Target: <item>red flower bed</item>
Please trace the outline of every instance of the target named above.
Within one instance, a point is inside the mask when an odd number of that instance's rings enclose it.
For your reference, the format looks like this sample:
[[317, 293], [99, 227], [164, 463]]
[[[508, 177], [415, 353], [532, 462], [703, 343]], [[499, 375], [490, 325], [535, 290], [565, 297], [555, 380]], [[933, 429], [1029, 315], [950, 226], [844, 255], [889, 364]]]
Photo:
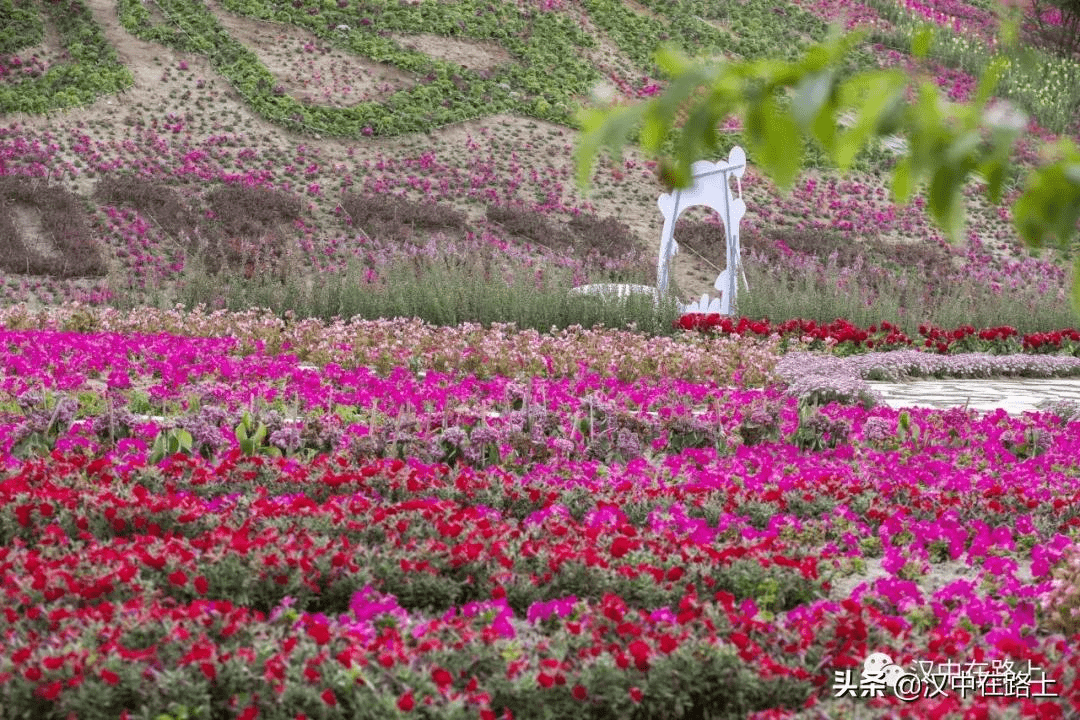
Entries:
[[913, 339], [888, 320], [862, 329], [841, 318], [826, 324], [811, 320], [795, 319], [773, 324], [768, 319], [757, 320], [741, 317], [736, 319], [718, 314], [685, 314], [677, 322], [677, 326], [685, 330], [727, 335], [756, 335], [762, 338], [777, 335], [786, 340], [807, 342], [811, 349], [829, 346], [845, 353], [904, 348], [922, 348], [941, 354], [977, 351], [1005, 354], [1018, 352], [1039, 353], [1064, 352], [1075, 355], [1080, 351], [1080, 331], [1071, 328], [1052, 332], [1032, 333], [1021, 337], [1015, 329], [1007, 326], [979, 329], [969, 325], [949, 330], [921, 324], [918, 329], [919, 338]]

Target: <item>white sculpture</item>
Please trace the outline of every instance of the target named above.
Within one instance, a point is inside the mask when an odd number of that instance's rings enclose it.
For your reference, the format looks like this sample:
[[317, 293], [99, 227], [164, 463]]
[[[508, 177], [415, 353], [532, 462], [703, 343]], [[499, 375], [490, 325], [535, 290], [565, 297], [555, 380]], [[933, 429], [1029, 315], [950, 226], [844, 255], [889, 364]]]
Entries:
[[[679, 305], [683, 313], [716, 313], [731, 315], [735, 309], [736, 287], [736, 273], [742, 274], [744, 287], [749, 288], [742, 270], [738, 228], [747, 209], [742, 197], [741, 178], [746, 168], [746, 156], [741, 147], [736, 146], [730, 152], [726, 162], [697, 161], [691, 166], [693, 183], [690, 187], [663, 194], [658, 198], [658, 206], [664, 218], [657, 269], [657, 283], [656, 287], [627, 284], [596, 284], [573, 288], [570, 294], [586, 294], [620, 298], [635, 294], [652, 294], [656, 303], [668, 291], [670, 263], [679, 248], [674, 238], [674, 228], [680, 214], [688, 208], [700, 205], [709, 207], [720, 214], [725, 229], [727, 266], [716, 279], [713, 287], [721, 293], [719, 297], [711, 298], [706, 293], [693, 303]], [[738, 196], [734, 198], [729, 178], [735, 177]]]
[[[658, 206], [665, 219], [658, 262], [657, 289], [661, 294], [666, 292], [669, 281], [668, 277], [671, 260], [678, 251], [678, 245], [674, 238], [674, 228], [679, 215], [688, 208], [700, 205], [709, 207], [719, 213], [725, 229], [727, 266], [716, 279], [713, 287], [721, 293], [719, 298], [711, 298], [705, 293], [698, 301], [682, 307], [684, 313], [719, 313], [730, 316], [735, 309], [736, 287], [736, 273], [742, 273], [744, 287], [748, 287], [741, 265], [741, 255], [739, 241], [739, 228], [747, 207], [742, 197], [741, 178], [746, 168], [746, 156], [741, 147], [736, 146], [730, 151], [727, 162], [696, 161], [691, 167], [693, 182], [690, 187], [663, 194], [658, 199]], [[729, 176], [735, 177], [738, 196], [733, 197]]]

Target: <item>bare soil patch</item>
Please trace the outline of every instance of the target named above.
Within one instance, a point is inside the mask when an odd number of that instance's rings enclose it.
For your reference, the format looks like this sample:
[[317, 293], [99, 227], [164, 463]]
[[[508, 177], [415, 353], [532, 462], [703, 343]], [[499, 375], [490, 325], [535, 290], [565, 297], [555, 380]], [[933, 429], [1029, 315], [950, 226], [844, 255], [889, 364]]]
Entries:
[[59, 259], [60, 255], [53, 246], [44, 227], [42, 213], [39, 208], [21, 203], [12, 203], [10, 210], [13, 223], [22, 242], [31, 253], [37, 253], [50, 259]]
[[398, 33], [391, 36], [396, 42], [404, 48], [423, 53], [433, 58], [474, 71], [491, 70], [514, 61], [512, 55], [497, 43], [462, 38], [448, 37], [425, 33], [407, 35]]
[[209, 3], [218, 19], [234, 38], [251, 48], [280, 84], [277, 90], [303, 102], [338, 107], [344, 107], [365, 101], [375, 100], [414, 85], [417, 80], [411, 74], [391, 66], [363, 59], [347, 51], [332, 46], [308, 31], [298, 27], [240, 16], [227, 11], [213, 3]]

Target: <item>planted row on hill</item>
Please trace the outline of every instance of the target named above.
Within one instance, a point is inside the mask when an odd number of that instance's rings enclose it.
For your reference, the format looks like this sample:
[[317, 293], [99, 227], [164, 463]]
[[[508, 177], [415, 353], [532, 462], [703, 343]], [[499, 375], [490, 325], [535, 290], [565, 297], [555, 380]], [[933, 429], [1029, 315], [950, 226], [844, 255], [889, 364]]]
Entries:
[[44, 26], [34, 4], [28, 0], [0, 0], [0, 55], [12, 53], [38, 44], [44, 37]]
[[[40, 76], [11, 84], [0, 85], [0, 115], [19, 112], [39, 114], [54, 110], [84, 105], [93, 102], [98, 96], [119, 92], [132, 85], [134, 81], [130, 71], [120, 63], [113, 48], [107, 42], [99, 26], [82, 0], [65, 0], [61, 2], [47, 2], [40, 5], [48, 15], [48, 20], [56, 29], [65, 51], [66, 62], [53, 66]], [[34, 25], [24, 13], [13, 17], [7, 28], [21, 32], [24, 27], [34, 34]]]
[[[102, 247], [92, 235], [88, 215], [77, 196], [63, 188], [47, 185], [39, 180], [10, 175], [0, 177], [0, 268], [9, 272], [51, 276], [65, 278], [106, 275], [107, 265]], [[50, 242], [50, 247], [44, 249], [19, 229], [16, 215], [19, 210], [40, 216], [40, 226]]]
[[[224, 2], [225, 8], [256, 18], [297, 25], [311, 31], [327, 43], [376, 61], [389, 63], [423, 78], [423, 83], [377, 102], [365, 102], [342, 108], [306, 104], [276, 90], [276, 79], [251, 50], [232, 38], [205, 4], [161, 0], [155, 3], [173, 26], [154, 24], [146, 8], [135, 0], [120, 0], [120, 20], [135, 36], [206, 56], [255, 110], [267, 119], [297, 131], [340, 136], [391, 135], [420, 131], [500, 112], [512, 112], [565, 123], [571, 121], [573, 97], [585, 94], [598, 75], [581, 57], [581, 50], [594, 42], [562, 16], [546, 13], [530, 16], [502, 3], [425, 3], [419, 6], [390, 4], [341, 9], [276, 7], [260, 2]], [[403, 33], [432, 32], [498, 41], [518, 60], [482, 74], [402, 48], [385, 34], [396, 30]]]

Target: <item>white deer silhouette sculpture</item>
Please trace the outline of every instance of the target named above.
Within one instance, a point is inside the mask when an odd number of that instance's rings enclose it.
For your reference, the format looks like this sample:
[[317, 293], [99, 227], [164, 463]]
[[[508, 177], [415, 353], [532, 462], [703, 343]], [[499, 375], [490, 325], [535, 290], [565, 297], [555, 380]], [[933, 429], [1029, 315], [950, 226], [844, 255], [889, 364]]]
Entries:
[[[691, 186], [660, 195], [657, 204], [664, 218], [657, 269], [657, 283], [655, 287], [629, 284], [595, 284], [573, 288], [570, 293], [619, 297], [625, 297], [634, 294], [651, 294], [657, 303], [668, 291], [670, 263], [680, 249], [674, 238], [674, 228], [680, 214], [688, 208], [701, 205], [711, 208], [720, 214], [725, 229], [727, 266], [716, 279], [713, 287], [720, 292], [720, 297], [710, 298], [707, 293], [694, 303], [678, 305], [683, 313], [719, 313], [730, 316], [735, 310], [736, 288], [736, 273], [742, 276], [744, 287], [749, 288], [742, 268], [739, 240], [739, 227], [747, 207], [742, 197], [741, 178], [746, 170], [746, 156], [741, 147], [736, 146], [730, 152], [726, 162], [697, 161], [691, 166], [693, 182]], [[733, 196], [729, 177], [735, 177], [738, 196]]]

